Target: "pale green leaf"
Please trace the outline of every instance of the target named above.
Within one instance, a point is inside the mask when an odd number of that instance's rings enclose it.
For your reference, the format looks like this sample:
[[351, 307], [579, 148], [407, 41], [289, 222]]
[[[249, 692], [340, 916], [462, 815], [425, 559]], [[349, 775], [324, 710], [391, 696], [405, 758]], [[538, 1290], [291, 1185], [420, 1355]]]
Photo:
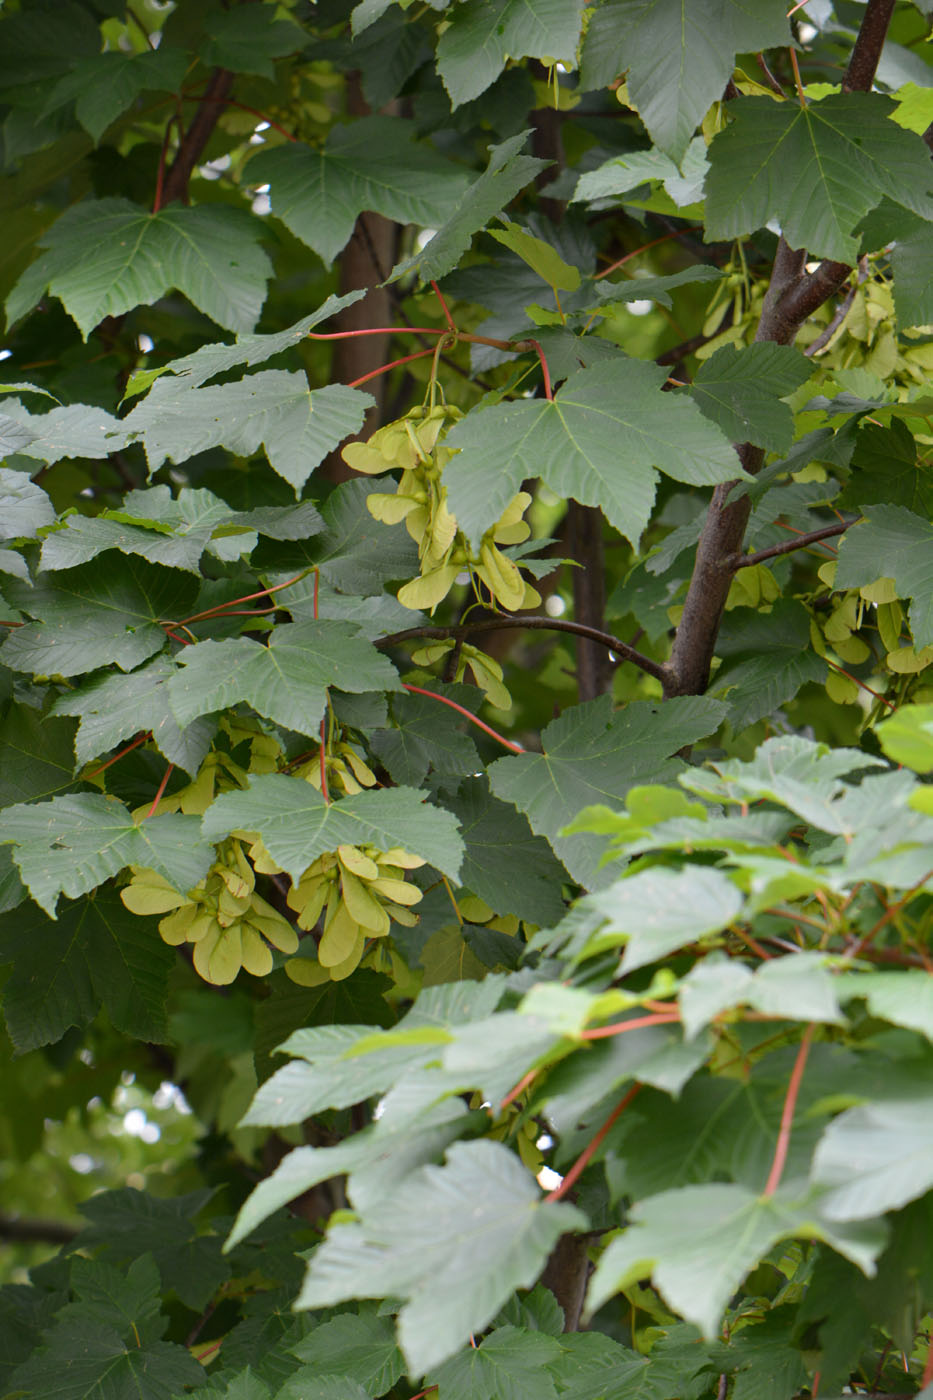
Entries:
[[34, 804], [19, 804], [0, 811], [0, 842], [13, 842], [15, 863], [35, 900], [53, 918], [60, 893], [74, 898], [92, 890], [130, 864], [152, 867], [183, 894], [201, 879], [213, 859], [213, 848], [198, 838], [196, 817], [168, 813], [137, 823], [121, 801], [95, 794], [76, 794]]
[[454, 108], [477, 97], [489, 87], [503, 69], [507, 60], [525, 57], [563, 61], [567, 67], [574, 67], [584, 0], [468, 0], [452, 11], [449, 24], [440, 37], [437, 48], [437, 66]]
[[372, 844], [385, 851], [396, 845], [421, 856], [453, 879], [457, 879], [464, 849], [453, 814], [424, 801], [422, 792], [408, 788], [374, 790], [327, 803], [312, 785], [281, 774], [255, 777], [247, 791], [222, 794], [208, 810], [203, 819], [203, 835], [214, 841], [237, 829], [258, 832], [276, 862], [296, 880], [320, 853], [335, 850], [339, 844]]
[[742, 896], [734, 884], [718, 870], [694, 866], [678, 871], [658, 866], [622, 878], [589, 899], [592, 906], [605, 916], [606, 922], [582, 950], [583, 956], [624, 944], [625, 949], [620, 968], [622, 974], [662, 959], [683, 946], [725, 928], [737, 917], [742, 906]]
[[7, 298], [7, 316], [13, 322], [32, 309], [46, 292], [60, 299], [85, 338], [106, 316], [119, 316], [139, 305], [151, 305], [173, 288], [183, 293], [201, 311], [221, 325], [236, 331], [250, 331], [258, 318], [272, 264], [256, 242], [263, 231], [261, 223], [239, 209], [217, 205], [186, 206], [175, 202], [154, 214], [119, 197], [85, 201], [68, 209], [40, 239], [45, 250], [25, 271]]
[[81, 722], [74, 741], [74, 754], [79, 767], [109, 751], [128, 738], [144, 730], [151, 731], [154, 742], [168, 761], [181, 767], [194, 778], [209, 748], [215, 729], [214, 722], [199, 718], [181, 727], [169, 705], [167, 683], [177, 672], [176, 663], [165, 655], [126, 675], [113, 672], [99, 676], [59, 696], [51, 707], [52, 714], [78, 716]]
[[[580, 176], [572, 202], [596, 201], [625, 194], [646, 182], [659, 181], [673, 202], [680, 207], [695, 203], [702, 198], [704, 181], [708, 170], [706, 141], [701, 136], [692, 140], [680, 166], [660, 150], [636, 151], [613, 157], [599, 167]], [[694, 280], [688, 274], [702, 274], [697, 280], [712, 280], [718, 269], [700, 265], [675, 275], [685, 281]]]
[[[358, 1209], [366, 1209], [416, 1168], [441, 1157], [447, 1146], [462, 1134], [469, 1111], [458, 1097], [440, 1103], [418, 1118], [410, 1119], [397, 1126], [382, 1120], [330, 1147], [299, 1147], [288, 1153], [273, 1172], [259, 1183], [241, 1208], [224, 1249], [230, 1250], [273, 1212], [317, 1184], [339, 1176], [348, 1176], [348, 1195]], [[299, 1352], [304, 1361], [315, 1357]]]
[[568, 264], [551, 244], [530, 234], [515, 223], [506, 221], [504, 228], [489, 229], [490, 236], [512, 250], [552, 287], [561, 290], [574, 291], [579, 287], [581, 279], [579, 269]]
[[26, 435], [20, 445], [8, 445], [4, 450], [50, 465], [64, 459], [79, 457], [99, 460], [124, 447], [128, 437], [126, 429], [120, 421], [102, 409], [90, 405], [74, 404], [54, 408], [45, 413], [31, 414], [14, 400], [4, 405], [4, 412], [0, 417], [0, 433], [4, 422]]
[[487, 1326], [514, 1287], [528, 1287], [535, 1281], [560, 1233], [586, 1227], [586, 1216], [567, 1204], [541, 1204], [538, 1184], [506, 1147], [487, 1140], [452, 1145], [444, 1167], [427, 1166], [412, 1174], [403, 1185], [363, 1212], [358, 1223], [336, 1225], [314, 1256], [297, 1302], [299, 1308], [327, 1306], [351, 1297], [405, 1297], [398, 1324], [399, 1342], [410, 1372], [417, 1375], [449, 1358], [473, 1334]]
[[449, 432], [446, 444], [460, 450], [445, 471], [450, 506], [464, 532], [476, 542], [497, 519], [527, 477], [540, 477], [556, 494], [571, 496], [582, 504], [600, 506], [611, 524], [636, 544], [650, 517], [659, 472], [696, 486], [736, 479], [742, 473], [732, 446], [689, 400], [664, 393], [665, 370], [641, 360], [621, 360], [580, 371], [565, 382], [552, 401], [527, 399], [472, 411]]
[[794, 102], [777, 103], [766, 97], [744, 97], [731, 108], [734, 121], [713, 140], [709, 153], [710, 171], [706, 187], [707, 239], [734, 239], [776, 220], [791, 248], [807, 248], [813, 256], [855, 262], [860, 248], [855, 225], [885, 197], [927, 219], [933, 218], [933, 177], [923, 139], [891, 122], [892, 101], [875, 93], [854, 92], [832, 95], [804, 106]]
[[898, 1208], [926, 1193], [933, 1185], [933, 1099], [920, 1095], [910, 1098], [868, 1103], [846, 1110], [828, 1125], [814, 1155], [812, 1180], [826, 1191], [821, 1206], [827, 1218], [836, 1221], [862, 1221]]
[[248, 457], [263, 447], [273, 469], [299, 491], [314, 469], [334, 447], [362, 426], [365, 410], [373, 401], [368, 393], [337, 384], [310, 391], [305, 373], [266, 369], [234, 383], [193, 388], [184, 379], [161, 377], [124, 422], [128, 431], [142, 438], [151, 472], [168, 460], [180, 462], [217, 445]]
[[629, 1227], [607, 1246], [589, 1286], [587, 1308], [592, 1313], [625, 1286], [649, 1276], [670, 1306], [708, 1336], [716, 1335], [727, 1303], [748, 1272], [781, 1238], [824, 1238], [869, 1274], [886, 1238], [883, 1222], [866, 1219], [860, 1227], [834, 1227], [820, 1217], [817, 1198], [798, 1200], [786, 1190], [766, 1198], [741, 1185], [711, 1183], [660, 1193], [632, 1207]]
[[45, 491], [37, 485], [36, 486], [25, 473], [0, 467], [0, 539], [34, 538], [39, 529], [52, 523], [55, 518], [55, 510]]
[[319, 151], [302, 144], [290, 144], [255, 155], [247, 168], [251, 181], [268, 183], [272, 211], [299, 238], [330, 264], [348, 241], [356, 219], [362, 211], [373, 211], [402, 223], [436, 227], [455, 213], [468, 185], [465, 171], [426, 144], [415, 142], [416, 125], [401, 118], [376, 116], [333, 127], [324, 148]]
[[913, 968], [904, 970], [894, 969], [884, 972], [852, 972], [839, 974], [834, 980], [834, 987], [839, 998], [844, 1001], [855, 998], [864, 998], [871, 1015], [918, 1032], [933, 1042], [933, 980], [925, 970]]

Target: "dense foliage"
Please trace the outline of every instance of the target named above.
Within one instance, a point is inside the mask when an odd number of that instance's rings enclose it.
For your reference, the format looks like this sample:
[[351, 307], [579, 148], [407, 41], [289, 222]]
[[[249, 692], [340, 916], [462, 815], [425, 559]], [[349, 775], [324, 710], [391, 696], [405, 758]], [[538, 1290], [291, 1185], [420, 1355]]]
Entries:
[[[926, 12], [901, 0], [744, 0], [259, 0], [7, 0], [0, 13], [4, 234], [0, 273], [7, 318], [0, 406], [0, 676], [1, 1236], [15, 1252], [0, 1295], [0, 1396], [63, 1400], [229, 1396], [229, 1400], [775, 1400], [850, 1392], [911, 1396], [933, 1383], [933, 485], [933, 81]], [[138, 1115], [131, 1148], [115, 1148], [122, 1113]]]

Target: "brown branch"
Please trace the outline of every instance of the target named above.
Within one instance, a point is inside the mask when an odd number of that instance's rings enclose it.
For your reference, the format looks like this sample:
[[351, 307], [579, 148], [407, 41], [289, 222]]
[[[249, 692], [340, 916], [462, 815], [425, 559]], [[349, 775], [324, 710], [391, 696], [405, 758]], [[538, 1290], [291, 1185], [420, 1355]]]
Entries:
[[605, 607], [605, 580], [602, 512], [598, 507], [582, 505], [572, 499], [568, 504], [566, 522], [568, 551], [576, 566], [571, 571], [575, 617], [586, 630], [577, 633], [576, 654], [576, 670], [579, 701], [585, 702], [607, 692], [612, 686], [613, 667], [606, 649], [599, 639], [602, 635]]
[[223, 68], [215, 68], [212, 73], [198, 107], [181, 141], [174, 161], [165, 179], [161, 201], [162, 206], [177, 200], [188, 201], [188, 184], [192, 173], [200, 158], [215, 127], [235, 78], [231, 71]]
[[822, 540], [843, 534], [862, 517], [857, 517], [853, 520], [839, 522], [791, 539], [748, 555], [738, 555], [733, 557], [731, 564], [733, 571], [758, 564], [768, 559], [782, 556], [807, 547]]
[[844, 321], [853, 303], [858, 287], [864, 283], [868, 276], [868, 255], [859, 260], [857, 281], [851, 285], [843, 299], [838, 306], [831, 320], [819, 335], [803, 352], [806, 357], [813, 357], [827, 345]]
[[73, 1240], [81, 1228], [80, 1224], [70, 1224], [64, 1221], [13, 1216], [0, 1213], [0, 1239], [15, 1243], [36, 1243], [65, 1244]]
[[[729, 503], [733, 483], [716, 486], [698, 546], [695, 565], [674, 641], [665, 687], [666, 696], [703, 693], [706, 689], [720, 624], [750, 514], [750, 501], [747, 495]], [[770, 282], [754, 340], [785, 345], [792, 343], [805, 320], [842, 286], [851, 273], [850, 265], [825, 258], [811, 274], [806, 273], [807, 250], [791, 248], [782, 236], [778, 244]], [[846, 73], [844, 87], [847, 91], [870, 90], [895, 0], [869, 0]], [[737, 447], [739, 460], [747, 473], [755, 474], [761, 469], [764, 451], [747, 443]]]
[[386, 648], [401, 642], [421, 638], [445, 639], [452, 637], [465, 637], [473, 633], [515, 628], [563, 631], [591, 639], [663, 683], [667, 676], [667, 668], [662, 664], [646, 656], [613, 635], [570, 620], [538, 616], [500, 616], [459, 625], [443, 626], [426, 625], [410, 628], [375, 640], [373, 644], [379, 648]]

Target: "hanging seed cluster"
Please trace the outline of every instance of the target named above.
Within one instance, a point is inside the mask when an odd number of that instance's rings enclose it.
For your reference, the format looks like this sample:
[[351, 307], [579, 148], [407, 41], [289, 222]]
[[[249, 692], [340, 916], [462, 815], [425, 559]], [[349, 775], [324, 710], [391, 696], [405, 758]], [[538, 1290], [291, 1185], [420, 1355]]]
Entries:
[[530, 526], [522, 518], [532, 499], [528, 492], [518, 492], [495, 524], [486, 531], [476, 552], [448, 508], [442, 471], [455, 452], [442, 444], [447, 430], [464, 415], [455, 406], [439, 404], [429, 408], [417, 407], [401, 418], [378, 430], [366, 443], [351, 443], [342, 449], [343, 459], [355, 470], [372, 476], [397, 468], [403, 472], [394, 492], [370, 494], [366, 505], [375, 518], [388, 525], [403, 522], [419, 550], [420, 576], [403, 585], [396, 596], [405, 607], [433, 612], [463, 572], [469, 574], [482, 601], [493, 600], [508, 611], [540, 605], [540, 594], [521, 576], [518, 566], [502, 549], [522, 542], [530, 536]]

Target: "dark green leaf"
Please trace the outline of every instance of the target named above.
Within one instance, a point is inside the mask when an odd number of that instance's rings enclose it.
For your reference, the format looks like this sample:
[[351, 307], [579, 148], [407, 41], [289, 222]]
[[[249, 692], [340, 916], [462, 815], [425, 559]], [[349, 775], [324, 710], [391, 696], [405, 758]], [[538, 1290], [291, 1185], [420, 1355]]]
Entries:
[[730, 109], [734, 121], [716, 136], [709, 150], [710, 170], [706, 188], [707, 238], [729, 239], [753, 232], [776, 219], [791, 247], [808, 249], [813, 256], [855, 262], [860, 246], [854, 230], [861, 218], [885, 196], [925, 218], [933, 218], [933, 175], [922, 139], [890, 122], [891, 100], [874, 93], [851, 92], [832, 95], [804, 106], [794, 102], [777, 103], [766, 97], [743, 98]]
[[525, 813], [534, 832], [546, 836], [571, 875], [582, 884], [607, 884], [608, 876], [598, 874], [600, 852], [587, 839], [577, 836], [561, 837], [559, 833], [584, 806], [596, 802], [620, 803], [631, 786], [666, 780], [676, 774], [679, 765], [671, 759], [678, 750], [715, 730], [725, 714], [721, 703], [703, 697], [681, 698], [664, 703], [638, 702], [614, 713], [608, 696], [583, 705], [570, 708], [542, 732], [543, 753], [500, 759], [489, 768], [492, 792]]
[[271, 266], [265, 253], [256, 245], [262, 225], [238, 209], [213, 205], [190, 207], [174, 203], [154, 214], [116, 197], [79, 203], [62, 215], [41, 239], [46, 251], [26, 269], [7, 299], [7, 317], [13, 322], [30, 310], [46, 292], [60, 299], [85, 338], [105, 316], [118, 316], [140, 304], [150, 305], [175, 287], [197, 307], [220, 325], [236, 331], [250, 331], [258, 318]]
[[11, 602], [34, 620], [13, 632], [0, 649], [0, 659], [13, 669], [66, 676], [82, 674], [113, 663], [129, 672], [162, 648], [167, 641], [160, 620], [184, 617], [195, 600], [197, 586], [194, 579], [112, 551], [90, 565], [44, 577], [32, 588], [17, 580], [4, 586]]
[[573, 66], [579, 38], [583, 0], [470, 0], [454, 9], [437, 46], [437, 66], [454, 108], [479, 96], [497, 77], [509, 59], [532, 57], [551, 63], [561, 59], [566, 66]]
[[400, 118], [378, 116], [334, 127], [322, 151], [300, 144], [282, 146], [255, 156], [247, 168], [251, 179], [269, 183], [272, 211], [328, 264], [347, 243], [359, 213], [370, 210], [402, 223], [436, 227], [455, 213], [467, 187], [463, 170], [427, 146], [415, 143], [416, 126]]
[[395, 1342], [394, 1328], [390, 1318], [368, 1311], [358, 1314], [342, 1314], [316, 1327], [311, 1335], [300, 1342], [293, 1348], [295, 1355], [321, 1373], [345, 1376], [358, 1382], [366, 1392], [381, 1396], [395, 1384], [403, 1373], [404, 1364]]
[[808, 614], [801, 604], [789, 599], [779, 599], [768, 613], [736, 608], [727, 614], [717, 644], [717, 653], [724, 658], [711, 686], [713, 692], [727, 701], [730, 707], [730, 722], [735, 733], [772, 714], [809, 682], [824, 683], [827, 672], [826, 662], [812, 650]]
[[420, 784], [431, 770], [440, 775], [457, 775], [476, 772], [481, 764], [474, 742], [464, 730], [464, 720], [453, 711], [424, 696], [408, 693], [392, 697], [393, 728], [376, 730], [371, 739], [372, 751], [378, 756], [395, 782], [405, 784]]
[[464, 1349], [430, 1373], [430, 1381], [438, 1387], [438, 1400], [526, 1400], [556, 1400], [557, 1391], [548, 1368], [560, 1359], [561, 1349], [559, 1341], [540, 1332], [524, 1331], [510, 1325], [493, 1330], [478, 1346]]
[[273, 60], [301, 49], [306, 42], [306, 35], [298, 25], [279, 17], [278, 10], [262, 5], [235, 8], [231, 10], [217, 9], [211, 13], [209, 25], [210, 38], [203, 51], [205, 63], [238, 72], [256, 74], [271, 78], [274, 72]]
[[0, 716], [0, 809], [13, 804], [53, 796], [71, 786], [73, 780], [75, 727], [69, 721], [45, 718], [34, 708], [11, 701]]
[[[495, 522], [526, 478], [540, 477], [554, 491], [588, 505], [600, 505], [609, 521], [627, 538], [636, 543], [648, 521], [654, 500], [658, 469], [677, 480], [700, 486], [733, 479], [742, 472], [732, 447], [689, 400], [662, 393], [666, 371], [642, 361], [624, 359], [577, 372], [560, 388], [553, 401], [527, 399], [472, 412], [448, 434], [447, 444], [460, 450], [445, 472], [451, 508], [464, 531], [475, 541]], [[618, 457], [624, 442], [624, 471]]]
[[865, 513], [867, 520], [848, 531], [841, 542], [834, 586], [838, 588], [860, 587], [883, 576], [893, 577], [899, 596], [911, 599], [910, 625], [915, 645], [920, 648], [933, 644], [933, 527], [915, 514], [899, 506], [878, 504], [866, 506]]
[[740, 349], [731, 345], [722, 347], [700, 366], [689, 391], [700, 410], [734, 442], [751, 442], [773, 452], [787, 452], [793, 440], [793, 416], [790, 408], [782, 401], [810, 377], [812, 366], [802, 353], [792, 347], [763, 342]]
[[175, 91], [182, 83], [187, 65], [184, 51], [166, 46], [132, 55], [113, 51], [94, 54], [82, 59], [53, 86], [46, 102], [43, 116], [74, 101], [76, 118], [97, 144], [111, 124], [145, 91]]
[[87, 1026], [103, 1004], [113, 1024], [126, 1035], [156, 1042], [166, 1039], [164, 1007], [168, 977], [177, 956], [160, 938], [156, 919], [130, 915], [113, 889], [63, 906], [55, 922], [30, 903], [0, 918], [0, 944], [3, 960], [15, 963], [4, 990], [4, 1013], [10, 1036], [18, 1052], [59, 1041], [70, 1026]]

